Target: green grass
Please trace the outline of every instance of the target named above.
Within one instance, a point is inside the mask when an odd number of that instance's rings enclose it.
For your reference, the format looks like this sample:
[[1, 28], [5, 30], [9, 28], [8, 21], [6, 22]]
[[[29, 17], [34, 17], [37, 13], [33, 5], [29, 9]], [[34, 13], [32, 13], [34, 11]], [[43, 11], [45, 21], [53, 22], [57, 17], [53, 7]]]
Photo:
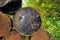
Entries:
[[29, 36], [25, 36], [25, 40], [29, 40]]

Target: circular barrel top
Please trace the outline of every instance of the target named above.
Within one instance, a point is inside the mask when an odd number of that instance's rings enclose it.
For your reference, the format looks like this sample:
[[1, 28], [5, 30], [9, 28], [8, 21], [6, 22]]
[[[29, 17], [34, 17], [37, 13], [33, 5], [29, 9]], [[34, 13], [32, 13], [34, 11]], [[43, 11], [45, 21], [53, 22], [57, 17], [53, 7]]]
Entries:
[[36, 10], [29, 7], [24, 7], [26, 8], [23, 8], [16, 12], [16, 15], [15, 15], [13, 23], [14, 23], [14, 28], [15, 26], [16, 31], [25, 36], [25, 35], [30, 36], [34, 33], [38, 31], [41, 26], [41, 18], [39, 12], [36, 11]]

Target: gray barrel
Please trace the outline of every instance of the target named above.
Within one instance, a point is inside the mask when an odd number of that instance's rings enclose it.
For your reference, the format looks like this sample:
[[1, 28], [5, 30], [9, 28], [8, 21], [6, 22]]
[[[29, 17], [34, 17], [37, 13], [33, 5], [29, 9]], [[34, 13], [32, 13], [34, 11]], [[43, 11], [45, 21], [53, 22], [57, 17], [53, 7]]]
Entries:
[[25, 35], [30, 36], [31, 36], [36, 32], [38, 31], [41, 26], [41, 18], [39, 14], [40, 13], [35, 10], [31, 8], [27, 7], [25, 8], [23, 8], [17, 12], [16, 13], [15, 17], [14, 18], [14, 22], [13, 20], [14, 26], [16, 31], [25, 36]]

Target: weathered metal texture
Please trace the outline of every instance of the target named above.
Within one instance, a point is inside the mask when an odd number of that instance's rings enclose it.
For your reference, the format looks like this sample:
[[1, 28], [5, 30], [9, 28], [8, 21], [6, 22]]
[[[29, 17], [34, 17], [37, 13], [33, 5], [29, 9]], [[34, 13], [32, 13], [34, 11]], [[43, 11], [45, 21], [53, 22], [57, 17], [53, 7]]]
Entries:
[[23, 8], [17, 12], [16, 13], [13, 23], [14, 23], [14, 26], [16, 30], [17, 31], [23, 35], [27, 35], [30, 36], [37, 31], [38, 31], [41, 26], [41, 22], [42, 24], [41, 19], [39, 12], [38, 12], [35, 10], [31, 8], [27, 7], [25, 8]]
[[[4, 6], [0, 7], [0, 11], [4, 12], [6, 14], [15, 14], [16, 11], [21, 8], [22, 2], [22, 0], [5, 0], [7, 1], [8, 1]], [[3, 1], [4, 1], [4, 0], [3, 0]]]
[[1, 37], [7, 34], [10, 30], [11, 25], [11, 21], [10, 18], [1, 12], [0, 13], [0, 37]]
[[54, 40], [54, 38], [46, 31], [42, 29], [40, 29], [40, 30], [35, 33], [37, 34], [35, 34], [29, 38], [31, 39], [29, 40]]
[[8, 33], [8, 34], [4, 36], [2, 40], [24, 40], [24, 37], [15, 31], [12, 31]]

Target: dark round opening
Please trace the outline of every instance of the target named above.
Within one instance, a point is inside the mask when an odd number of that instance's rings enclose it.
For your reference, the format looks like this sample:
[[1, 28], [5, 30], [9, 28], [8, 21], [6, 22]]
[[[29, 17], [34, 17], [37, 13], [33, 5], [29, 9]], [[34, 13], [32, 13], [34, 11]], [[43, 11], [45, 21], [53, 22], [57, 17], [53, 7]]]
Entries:
[[21, 8], [22, 2], [22, 0], [12, 0], [5, 5], [6, 6], [0, 7], [0, 11], [1, 11], [7, 14], [15, 14], [16, 11]]

